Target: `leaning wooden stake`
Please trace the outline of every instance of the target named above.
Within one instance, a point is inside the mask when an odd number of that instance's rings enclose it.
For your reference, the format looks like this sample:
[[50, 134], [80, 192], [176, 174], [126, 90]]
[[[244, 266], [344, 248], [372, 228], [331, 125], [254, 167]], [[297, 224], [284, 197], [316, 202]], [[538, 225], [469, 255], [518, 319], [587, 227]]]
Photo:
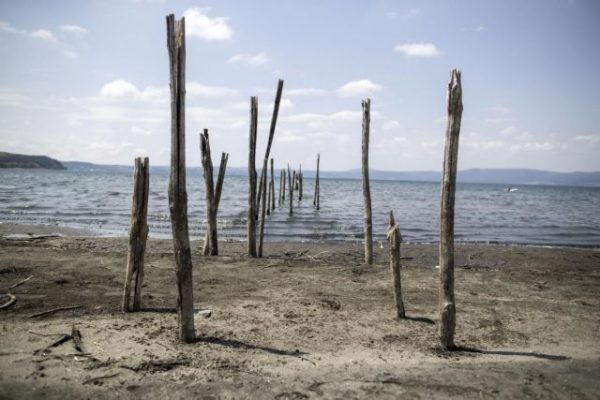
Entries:
[[[215, 212], [218, 216], [218, 211], [222, 190], [226, 169], [228, 158], [228, 153], [222, 152], [218, 176], [217, 181], [214, 192], [214, 198]], [[209, 230], [207, 229], [205, 234], [203, 250], [202, 250], [204, 255], [210, 255], [211, 253], [211, 248], [209, 236]], [[218, 249], [217, 251], [213, 255], [218, 255]], [[215, 220], [216, 222], [216, 215]]]
[[[128, 257], [122, 307], [122, 312], [138, 311], [141, 307], [141, 296], [144, 274], [144, 258], [148, 233], [147, 217], [148, 207], [149, 179], [149, 161], [147, 157], [142, 160], [140, 157], [135, 159], [134, 178], [134, 188], [132, 200], [132, 210], [130, 222], [128, 253]], [[132, 281], [134, 281], [134, 293], [133, 306], [130, 305], [131, 299], [131, 295]]]
[[318, 152], [317, 157], [317, 165], [315, 183], [315, 190], [313, 202], [313, 207], [314, 205], [318, 211], [320, 207], [319, 201], [320, 199], [320, 180], [319, 175], [320, 159], [320, 155]]
[[266, 197], [267, 187], [267, 178], [268, 162], [276, 126], [283, 88], [283, 80], [278, 80], [278, 83], [275, 97], [273, 111], [269, 133], [269, 136], [265, 153], [261, 177], [261, 181], [262, 195], [261, 200], [260, 229], [258, 257], [263, 257], [263, 249], [265, 225], [265, 216], [267, 196]]
[[210, 255], [218, 255], [218, 243], [216, 217], [217, 217], [217, 209], [215, 201], [215, 191], [213, 177], [213, 168], [210, 145], [208, 130], [204, 129], [203, 133], [200, 134], [200, 140], [201, 158], [203, 169], [203, 174], [205, 185], [205, 197], [207, 222], [206, 239], [204, 245], [204, 249]]
[[292, 216], [293, 214], [293, 188], [292, 173], [291, 173], [289, 164], [288, 163], [287, 170], [289, 191], [288, 195], [289, 199], [289, 215]]
[[390, 211], [390, 217], [387, 237], [389, 245], [390, 259], [390, 267], [392, 276], [397, 318], [405, 318], [405, 311], [402, 298], [400, 269], [401, 251], [401, 247], [402, 237], [399, 228], [395, 222], [394, 216], [392, 211]]
[[369, 151], [370, 119], [370, 98], [362, 101], [363, 120], [362, 127], [362, 182], [363, 192], [364, 214], [364, 235], [365, 257], [365, 262], [367, 265], [371, 265], [373, 261], [372, 225], [372, 220], [371, 199], [369, 177], [369, 165], [368, 161]]
[[167, 40], [170, 63], [171, 119], [171, 167], [169, 183], [169, 205], [171, 220], [176, 268], [176, 277], [178, 290], [177, 299], [177, 306], [179, 329], [179, 338], [185, 342], [192, 342], [195, 338], [193, 299], [192, 264], [188, 229], [185, 154], [185, 19], [175, 20], [174, 14], [170, 14], [167, 18]]
[[250, 123], [249, 146], [249, 152], [248, 173], [249, 181], [248, 204], [247, 226], [248, 246], [248, 255], [251, 257], [257, 257], [256, 246], [256, 177], [255, 157], [256, 151], [257, 127], [257, 97], [251, 97]]
[[454, 289], [454, 210], [456, 178], [460, 127], [463, 108], [462, 101], [461, 72], [453, 68], [448, 86], [447, 103], [448, 114], [442, 183], [439, 257], [440, 269], [440, 288], [439, 292], [440, 310], [440, 338], [442, 347], [449, 350], [455, 348], [454, 339], [456, 312]]

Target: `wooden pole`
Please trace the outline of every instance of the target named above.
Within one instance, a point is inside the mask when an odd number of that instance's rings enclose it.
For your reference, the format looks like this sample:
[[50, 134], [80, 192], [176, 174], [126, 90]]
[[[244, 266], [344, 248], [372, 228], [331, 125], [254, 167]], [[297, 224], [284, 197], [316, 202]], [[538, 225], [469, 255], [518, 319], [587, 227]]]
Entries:
[[266, 198], [267, 184], [267, 174], [269, 157], [275, 131], [283, 88], [283, 80], [279, 79], [278, 82], [270, 128], [268, 141], [262, 168], [261, 181], [262, 194], [261, 201], [261, 211], [259, 245], [258, 256], [262, 258], [263, 252], [263, 248], [265, 225], [265, 212], [267, 197]]
[[282, 205], [285, 201], [286, 193], [286, 171], [284, 167], [282, 170], [283, 179], [283, 183], [282, 200]]
[[302, 183], [303, 178], [301, 166], [301, 164], [299, 165], [298, 180], [298, 188], [299, 194], [298, 192], [299, 200], [300, 201], [301, 201], [303, 196], [303, 186], [302, 188], [303, 181]]
[[185, 19], [175, 20], [174, 15], [170, 14], [167, 18], [167, 40], [170, 64], [171, 120], [171, 169], [169, 183], [169, 205], [171, 220], [176, 268], [176, 277], [178, 290], [177, 305], [179, 332], [179, 338], [185, 342], [192, 342], [195, 338], [193, 300], [192, 266], [188, 226], [185, 157]]
[[320, 184], [319, 177], [320, 159], [320, 155], [318, 152], [317, 157], [317, 166], [316, 171], [315, 186], [315, 190], [313, 202], [313, 207], [314, 205], [318, 211], [320, 207], [319, 202], [319, 198]]
[[274, 178], [274, 160], [272, 157], [270, 161], [271, 173], [271, 210], [274, 211], [276, 206], [275, 205], [275, 197]]
[[257, 97], [251, 97], [250, 125], [249, 144], [249, 159], [248, 168], [249, 184], [248, 207], [247, 225], [248, 247], [248, 255], [251, 257], [257, 257], [256, 246], [256, 180], [257, 180], [255, 164], [256, 143], [257, 133]]
[[291, 173], [289, 164], [288, 163], [287, 170], [289, 191], [288, 195], [289, 199], [289, 215], [292, 216], [293, 214], [293, 190], [292, 175]]
[[370, 98], [362, 101], [363, 120], [362, 127], [362, 178], [364, 213], [364, 235], [365, 257], [365, 263], [372, 266], [373, 260], [372, 226], [372, 218], [371, 199], [369, 177], [369, 165], [368, 161], [369, 151], [370, 119]]
[[[218, 211], [226, 169], [228, 158], [228, 153], [222, 152], [219, 170], [219, 172], [215, 189], [215, 202], [214, 200], [215, 207], [215, 211], [218, 216]], [[205, 255], [209, 255], [211, 251], [209, 236], [209, 231], [207, 230], [205, 234], [203, 253]], [[213, 255], [218, 255], [218, 252]]]
[[400, 269], [401, 267], [400, 263], [401, 257], [401, 247], [402, 237], [399, 228], [395, 222], [394, 216], [392, 211], [390, 211], [388, 232], [387, 233], [387, 237], [389, 245], [390, 259], [390, 266], [392, 277], [395, 303], [396, 307], [396, 313], [398, 318], [405, 318], [405, 311], [402, 298]]
[[210, 145], [208, 130], [204, 129], [203, 133], [200, 134], [201, 161], [203, 166], [203, 174], [205, 185], [205, 195], [207, 222], [207, 240], [204, 244], [204, 250], [207, 250], [208, 255], [218, 255], [218, 242], [216, 220], [217, 214], [217, 210], [215, 202], [215, 193], [213, 177], [213, 168]]
[[462, 101], [461, 72], [454, 68], [451, 72], [450, 81], [448, 85], [447, 104], [448, 115], [445, 144], [441, 196], [440, 244], [439, 248], [440, 268], [440, 288], [439, 292], [440, 302], [440, 336], [441, 344], [444, 349], [451, 350], [455, 348], [454, 339], [456, 313], [454, 289], [454, 213], [456, 178], [460, 127], [463, 108]]
[[[122, 312], [137, 311], [141, 308], [141, 293], [144, 275], [144, 259], [148, 230], [147, 219], [149, 184], [149, 162], [147, 157], [143, 160], [139, 157], [135, 159], [134, 178], [134, 189], [132, 199], [132, 209], [130, 222], [128, 252], [128, 257], [122, 307]], [[135, 282], [134, 287], [134, 298], [132, 308], [130, 304], [132, 280]]]

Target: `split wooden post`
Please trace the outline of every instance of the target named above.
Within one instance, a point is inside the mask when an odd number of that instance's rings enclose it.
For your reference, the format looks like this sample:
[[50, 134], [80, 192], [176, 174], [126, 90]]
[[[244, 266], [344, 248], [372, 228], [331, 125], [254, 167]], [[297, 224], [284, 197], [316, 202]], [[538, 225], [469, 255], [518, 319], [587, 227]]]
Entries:
[[265, 213], [267, 197], [266, 195], [267, 187], [267, 180], [268, 176], [267, 174], [269, 157], [275, 131], [281, 99], [284, 81], [280, 79], [278, 83], [274, 103], [273, 112], [270, 126], [268, 142], [263, 163], [261, 178], [262, 195], [261, 199], [262, 203], [260, 213], [261, 211], [258, 257], [263, 257], [263, 249], [265, 225]]
[[248, 244], [248, 255], [251, 257], [257, 257], [256, 246], [256, 179], [257, 181], [255, 161], [257, 130], [257, 97], [251, 97], [250, 114], [249, 154], [248, 171], [249, 182], [248, 203], [247, 228]]
[[200, 138], [201, 160], [203, 168], [203, 174], [205, 185], [205, 196], [207, 223], [207, 227], [203, 251], [206, 255], [218, 255], [218, 243], [216, 217], [217, 217], [217, 209], [215, 201], [215, 190], [213, 178], [213, 168], [210, 145], [208, 130], [204, 129], [203, 133], [200, 134]]
[[319, 177], [320, 159], [320, 155], [318, 152], [317, 157], [317, 166], [316, 171], [315, 186], [315, 190], [313, 202], [313, 207], [314, 205], [318, 211], [320, 208], [319, 199], [320, 201], [320, 182]]
[[396, 307], [396, 313], [398, 318], [405, 318], [405, 311], [402, 297], [400, 268], [401, 268], [400, 259], [401, 261], [401, 247], [402, 237], [399, 228], [395, 222], [393, 211], [390, 211], [388, 232], [387, 233], [387, 237], [389, 245], [390, 259], [390, 266], [392, 277], [395, 303]]
[[[228, 153], [222, 152], [219, 170], [217, 181], [214, 192], [214, 198], [215, 212], [218, 216], [218, 211], [224, 180], [228, 158]], [[208, 228], [205, 234], [203, 251], [203, 255], [218, 255], [218, 248], [215, 253], [211, 253], [211, 244], [209, 238], [209, 233]], [[215, 218], [216, 221], [216, 215]], [[218, 236], [217, 239], [218, 242]]]
[[[141, 309], [141, 293], [144, 275], [144, 260], [148, 230], [147, 220], [148, 204], [149, 182], [149, 161], [147, 157], [143, 159], [135, 157], [134, 180], [134, 189], [132, 199], [132, 208], [129, 233], [128, 256], [122, 306], [122, 312], [137, 311]], [[133, 306], [130, 306], [132, 280], [135, 282], [134, 287], [134, 293]]]
[[270, 161], [271, 173], [271, 210], [274, 211], [276, 206], [275, 205], [275, 197], [274, 178], [274, 160], [272, 157]]
[[293, 214], [293, 192], [292, 173], [291, 173], [289, 164], [288, 163], [287, 170], [288, 179], [288, 183], [289, 189], [288, 187], [289, 194], [288, 192], [289, 202], [289, 215], [292, 216]]
[[188, 228], [185, 156], [185, 24], [184, 17], [177, 21], [171, 13], [166, 19], [167, 25], [167, 40], [170, 64], [171, 120], [171, 166], [169, 184], [169, 205], [171, 220], [176, 268], [176, 277], [178, 290], [177, 299], [177, 307], [179, 331], [179, 338], [185, 342], [192, 342], [195, 338], [193, 298], [192, 265]]
[[372, 217], [371, 200], [369, 176], [369, 162], [368, 164], [369, 150], [370, 120], [370, 99], [362, 100], [362, 112], [363, 116], [362, 129], [362, 184], [363, 192], [364, 214], [364, 235], [365, 257], [365, 263], [372, 266], [373, 260], [372, 226]]
[[454, 289], [454, 211], [459, 139], [461, 120], [463, 108], [462, 99], [461, 72], [454, 68], [451, 73], [447, 97], [447, 109], [448, 115], [445, 144], [441, 196], [440, 245], [439, 247], [440, 281], [439, 299], [440, 303], [440, 336], [441, 344], [444, 349], [451, 350], [455, 348], [454, 340], [456, 312]]

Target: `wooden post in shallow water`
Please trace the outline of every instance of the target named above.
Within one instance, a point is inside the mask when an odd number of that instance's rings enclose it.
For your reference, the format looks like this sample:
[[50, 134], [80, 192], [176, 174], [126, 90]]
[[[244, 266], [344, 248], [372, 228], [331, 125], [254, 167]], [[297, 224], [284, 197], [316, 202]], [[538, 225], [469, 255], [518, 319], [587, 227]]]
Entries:
[[171, 166], [169, 182], [169, 205], [171, 220], [176, 268], [176, 278], [178, 290], [177, 297], [177, 308], [180, 340], [191, 343], [195, 338], [193, 298], [192, 266], [188, 226], [185, 157], [185, 19], [175, 20], [174, 14], [170, 14], [167, 18], [167, 41], [170, 63], [171, 120]]
[[301, 201], [303, 196], [303, 186], [302, 188], [303, 182], [303, 176], [302, 174], [301, 163], [299, 167], [298, 178], [298, 200]]
[[271, 211], [274, 211], [276, 206], [275, 205], [275, 197], [274, 178], [274, 160], [272, 157], [270, 161], [271, 177]]
[[320, 202], [320, 184], [319, 177], [320, 159], [320, 155], [318, 152], [317, 157], [317, 166], [316, 171], [315, 186], [315, 190], [313, 202], [313, 207], [314, 205], [318, 211], [320, 207], [319, 200]]
[[398, 318], [405, 318], [405, 311], [402, 298], [400, 269], [401, 267], [400, 263], [401, 257], [401, 247], [402, 237], [399, 228], [395, 222], [394, 216], [392, 211], [390, 211], [388, 232], [387, 233], [387, 237], [389, 245], [390, 259], [390, 266], [392, 277], [394, 293], [394, 297], [396, 308], [396, 314]]
[[292, 216], [293, 214], [293, 190], [292, 173], [291, 173], [289, 164], [288, 163], [287, 170], [288, 179], [288, 183], [289, 189], [288, 187], [289, 194], [288, 192], [289, 202], [289, 215]]
[[205, 197], [207, 220], [207, 228], [203, 250], [203, 254], [208, 255], [218, 255], [217, 217], [217, 208], [215, 188], [213, 178], [213, 168], [210, 145], [208, 130], [204, 128], [204, 132], [200, 134], [200, 140], [201, 158], [203, 169], [203, 174], [205, 185]]
[[281, 200], [282, 198], [281, 204], [284, 204], [285, 200], [286, 186], [286, 171], [284, 167], [281, 172], [282, 176], [283, 189], [284, 190], [280, 191]]
[[455, 348], [454, 340], [456, 312], [454, 289], [454, 213], [456, 178], [460, 127], [463, 108], [462, 101], [461, 72], [453, 68], [448, 86], [447, 101], [447, 107], [448, 115], [444, 154], [444, 160], [442, 180], [439, 257], [440, 273], [439, 305], [440, 309], [440, 336], [441, 344], [444, 349], [451, 350]]
[[363, 192], [364, 214], [364, 235], [365, 257], [365, 263], [372, 266], [373, 258], [372, 227], [372, 217], [371, 200], [369, 176], [369, 165], [368, 161], [369, 151], [370, 119], [370, 98], [362, 101], [363, 120], [362, 125], [362, 182]]
[[[228, 158], [228, 153], [222, 152], [221, 159], [217, 181], [214, 192], [215, 217], [215, 225], [216, 223], [216, 215], [218, 215], [218, 211], [226, 169]], [[207, 228], [204, 241], [203, 254], [207, 255], [211, 254], [211, 246], [209, 238], [209, 232]], [[218, 255], [218, 249], [217, 252], [211, 255]], [[218, 242], [218, 236], [217, 239]]]
[[[137, 311], [141, 308], [141, 293], [144, 275], [144, 259], [148, 230], [147, 220], [148, 204], [149, 182], [149, 161], [147, 157], [143, 160], [139, 157], [135, 159], [134, 178], [134, 189], [132, 199], [132, 208], [129, 233], [128, 256], [122, 306], [122, 312]], [[133, 306], [130, 306], [132, 281], [134, 281], [134, 293]]]
[[257, 182], [255, 163], [256, 144], [257, 134], [257, 97], [251, 97], [250, 123], [249, 146], [249, 152], [248, 173], [249, 181], [248, 204], [247, 226], [248, 246], [248, 255], [251, 257], [257, 257], [256, 248], [256, 180]]

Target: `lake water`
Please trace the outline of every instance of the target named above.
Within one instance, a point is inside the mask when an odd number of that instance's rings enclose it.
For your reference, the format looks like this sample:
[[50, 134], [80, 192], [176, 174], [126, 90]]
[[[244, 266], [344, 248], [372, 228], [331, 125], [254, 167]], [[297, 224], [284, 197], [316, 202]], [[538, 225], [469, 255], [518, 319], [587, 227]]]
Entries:
[[[496, 243], [563, 246], [600, 247], [600, 188], [537, 186], [517, 186], [517, 191], [507, 192], [503, 185], [483, 184], [459, 184], [457, 188], [455, 234], [458, 242]], [[131, 173], [3, 169], [0, 173], [0, 221], [23, 224], [44, 224], [81, 228], [106, 236], [127, 236], [129, 222], [133, 181]], [[294, 215], [289, 217], [287, 205], [276, 209], [266, 222], [266, 241], [356, 241], [362, 238], [362, 192], [360, 180], [321, 180], [321, 208], [318, 212], [311, 206], [315, 180], [305, 178], [303, 201], [294, 200]], [[438, 241], [440, 189], [439, 183], [383, 181], [371, 181], [374, 239], [384, 241], [389, 210], [393, 209], [406, 242], [429, 243]], [[219, 209], [219, 238], [244, 239], [246, 230], [247, 178], [227, 175]], [[151, 238], [167, 238], [171, 235], [167, 194], [168, 174], [152, 173], [148, 221]], [[188, 210], [191, 238], [196, 239], [203, 235], [206, 224], [202, 176], [188, 174]], [[274, 180], [278, 188], [278, 175]]]

